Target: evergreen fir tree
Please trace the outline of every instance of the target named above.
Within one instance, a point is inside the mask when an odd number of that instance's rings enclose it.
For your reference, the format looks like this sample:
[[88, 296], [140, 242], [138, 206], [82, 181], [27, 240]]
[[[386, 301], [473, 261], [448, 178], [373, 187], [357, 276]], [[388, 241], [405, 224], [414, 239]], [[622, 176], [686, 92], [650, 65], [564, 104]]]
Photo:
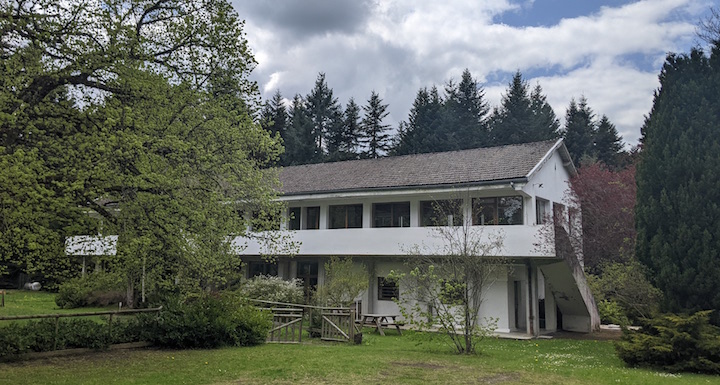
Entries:
[[342, 111], [339, 102], [333, 95], [333, 91], [328, 86], [325, 80], [325, 73], [320, 73], [317, 78], [313, 89], [309, 95], [305, 98], [308, 116], [312, 124], [312, 130], [315, 143], [314, 153], [312, 158], [314, 162], [323, 162], [326, 158], [326, 145], [325, 140], [330, 132], [342, 131]]
[[522, 79], [522, 74], [518, 71], [514, 76], [508, 87], [507, 93], [503, 96], [500, 108], [495, 108], [490, 119], [491, 134], [494, 145], [502, 145], [547, 140], [558, 138], [559, 122], [545, 96], [539, 84], [531, 91], [528, 82]]
[[551, 106], [547, 101], [547, 97], [543, 94], [541, 85], [537, 84], [530, 94], [532, 115], [534, 116], [534, 122], [529, 131], [528, 142], [548, 140], [559, 138], [560, 123]]
[[503, 145], [519, 143], [527, 141], [528, 127], [533, 120], [533, 116], [532, 103], [529, 96], [529, 85], [522, 77], [522, 75], [518, 70], [510, 83], [506, 94], [502, 96], [501, 106], [494, 109], [490, 122], [493, 144], [498, 145]]
[[361, 124], [362, 131], [361, 142], [366, 147], [362, 154], [365, 158], [376, 158], [386, 153], [389, 149], [391, 141], [389, 133], [390, 126], [382, 123], [383, 119], [390, 113], [386, 111], [388, 106], [382, 103], [382, 100], [376, 92], [372, 91], [371, 95], [367, 105], [363, 107], [364, 113], [364, 117]]
[[312, 163], [318, 162], [317, 154], [320, 153], [314, 134], [312, 121], [310, 119], [303, 98], [299, 95], [295, 95], [290, 108], [289, 119], [289, 125], [286, 136], [285, 145], [285, 156], [281, 159], [284, 166]]
[[650, 268], [650, 279], [664, 292], [664, 310], [674, 312], [693, 312], [697, 310], [714, 309], [714, 324], [720, 323], [720, 222], [720, 137], [718, 133], [720, 122], [720, 45], [715, 43], [709, 57], [701, 49], [694, 49], [688, 54], [672, 54], [668, 56], [660, 74], [660, 88], [655, 95], [653, 107], [643, 127], [643, 145], [637, 170], [637, 202], [636, 211], [637, 243], [637, 257]]
[[563, 134], [567, 148], [575, 165], [580, 166], [583, 159], [595, 159], [594, 145], [595, 129], [593, 110], [587, 105], [587, 101], [583, 95], [577, 103], [572, 99], [566, 113], [566, 117], [565, 128]]
[[398, 139], [392, 151], [393, 155], [400, 155], [435, 152], [441, 150], [440, 141], [440, 132], [443, 120], [443, 102], [436, 87], [432, 87], [429, 92], [427, 88], [423, 88], [418, 91], [409, 115], [407, 123], [403, 123], [399, 129]]
[[609, 120], [607, 116], [603, 115], [597, 125], [597, 129], [595, 133], [594, 150], [597, 160], [612, 168], [617, 168], [623, 165], [623, 149], [622, 138], [620, 137], [616, 128]]
[[448, 82], [445, 89], [446, 95], [444, 106], [445, 117], [443, 125], [447, 142], [442, 150], [455, 150], [479, 147], [489, 145], [489, 140], [485, 120], [489, 110], [488, 104], [484, 99], [484, 90], [472, 76], [469, 70], [464, 69], [460, 83]]
[[329, 131], [327, 137], [327, 150], [328, 154], [327, 161], [336, 161], [353, 159], [357, 158], [357, 150], [360, 131], [360, 118], [359, 114], [360, 108], [356, 103], [352, 97], [349, 101], [343, 114], [342, 124], [332, 126], [338, 130]]
[[264, 103], [261, 113], [260, 123], [262, 128], [270, 131], [273, 136], [279, 135], [281, 138], [285, 139], [288, 122], [288, 113], [282, 96], [279, 89], [277, 89], [272, 98]]

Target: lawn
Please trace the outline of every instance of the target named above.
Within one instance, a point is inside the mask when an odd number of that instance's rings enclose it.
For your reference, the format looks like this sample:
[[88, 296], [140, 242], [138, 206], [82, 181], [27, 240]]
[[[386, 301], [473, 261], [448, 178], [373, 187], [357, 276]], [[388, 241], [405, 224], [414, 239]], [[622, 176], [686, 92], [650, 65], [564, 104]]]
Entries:
[[595, 384], [720, 384], [720, 377], [686, 374], [670, 374], [651, 370], [626, 368], [615, 355], [612, 341], [558, 339], [522, 341], [488, 338], [481, 345], [482, 353], [474, 356], [457, 356], [442, 339], [430, 339], [427, 334], [405, 332], [402, 337], [390, 332], [384, 338], [366, 328], [362, 345], [325, 343], [314, 340], [298, 345], [267, 344], [255, 347], [181, 351], [152, 349], [98, 352], [84, 355], [37, 359], [27, 361], [0, 363], [0, 384], [198, 384], [228, 385], [233, 384], [381, 384]]
[[[0, 316], [34, 315], [41, 314], [67, 314], [72, 313], [116, 310], [118, 306], [112, 306], [104, 308], [99, 307], [75, 309], [61, 309], [55, 303], [55, 294], [41, 291], [13, 290], [6, 290], [5, 301], [5, 306], [0, 308]], [[8, 321], [0, 321], [0, 327], [2, 323]]]

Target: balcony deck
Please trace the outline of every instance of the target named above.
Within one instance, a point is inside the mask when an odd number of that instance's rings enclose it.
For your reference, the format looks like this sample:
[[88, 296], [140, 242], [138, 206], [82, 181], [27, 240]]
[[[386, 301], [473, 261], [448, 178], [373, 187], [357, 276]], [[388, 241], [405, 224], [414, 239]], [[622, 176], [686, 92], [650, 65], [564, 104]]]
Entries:
[[[300, 245], [296, 255], [301, 256], [408, 256], [414, 247], [439, 253], [448, 242], [439, 234], [438, 228], [428, 227], [407, 227], [403, 228], [370, 228], [282, 231], [283, 235], [288, 235]], [[541, 226], [514, 225], [516, 226], [474, 226], [468, 229], [468, 235], [473, 239], [479, 239], [486, 242], [500, 234], [503, 238], [501, 255], [511, 257], [554, 258], [555, 254], [552, 240], [548, 241]], [[268, 249], [261, 245], [257, 240], [238, 237], [232, 242], [241, 250], [240, 255], [249, 255], [272, 254]], [[464, 231], [462, 227], [456, 227], [457, 233], [454, 239], [459, 239]]]

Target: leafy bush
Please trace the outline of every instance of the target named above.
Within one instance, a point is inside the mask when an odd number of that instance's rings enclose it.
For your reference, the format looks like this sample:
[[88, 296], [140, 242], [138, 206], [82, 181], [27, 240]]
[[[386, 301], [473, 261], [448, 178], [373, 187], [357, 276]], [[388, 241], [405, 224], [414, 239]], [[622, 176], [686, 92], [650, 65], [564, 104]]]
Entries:
[[720, 328], [709, 324], [709, 316], [712, 311], [701, 311], [689, 316], [669, 314], [644, 320], [641, 329], [637, 331], [624, 329], [622, 339], [616, 345], [617, 355], [630, 366], [645, 366], [661, 368], [668, 371], [675, 372], [683, 371], [716, 374], [720, 374]]
[[626, 326], [631, 324], [626, 314], [626, 311], [617, 302], [609, 300], [603, 299], [598, 302], [597, 305], [599, 315], [603, 324], [614, 324]]
[[[598, 302], [598, 310], [603, 321], [619, 324], [628, 324], [628, 322], [635, 322], [643, 318], [651, 317], [657, 312], [662, 293], [649, 282], [645, 266], [634, 259], [623, 263], [609, 263], [599, 266], [600, 271], [599, 275], [589, 275], [588, 280], [593, 294]], [[605, 309], [601, 308], [604, 301]]]
[[318, 289], [317, 297], [318, 303], [327, 306], [347, 307], [352, 305], [356, 297], [362, 294], [368, 287], [367, 268], [363, 265], [353, 264], [352, 258], [347, 257], [342, 259], [334, 256], [325, 264], [325, 281], [322, 287]]
[[259, 344], [265, 341], [268, 332], [272, 324], [270, 313], [258, 309], [248, 304], [237, 296], [229, 295], [204, 294], [198, 297], [181, 300], [176, 298], [167, 300], [162, 311], [159, 315], [143, 314], [138, 317], [144, 339], [160, 347], [187, 349], [188, 348], [212, 348], [229, 345], [234, 346], [247, 346]]
[[75, 308], [89, 306], [106, 306], [113, 303], [124, 301], [123, 280], [119, 275], [101, 272], [96, 272], [83, 277], [71, 279], [60, 285], [58, 293], [55, 299], [56, 304], [62, 308]]
[[240, 290], [241, 294], [247, 298], [278, 302], [299, 304], [303, 303], [304, 295], [302, 285], [302, 280], [298, 279], [284, 280], [281, 277], [260, 275], [247, 280], [242, 286]]
[[55, 319], [44, 319], [37, 321], [30, 321], [24, 324], [12, 323], [0, 329], [0, 358], [30, 352], [41, 352], [77, 348], [105, 349], [111, 344], [125, 342], [133, 342], [140, 341], [140, 335], [137, 323], [134, 319], [125, 320], [121, 319], [113, 319], [112, 334], [107, 324], [88, 319], [67, 319], [63, 318], [58, 321], [57, 336], [55, 334]]

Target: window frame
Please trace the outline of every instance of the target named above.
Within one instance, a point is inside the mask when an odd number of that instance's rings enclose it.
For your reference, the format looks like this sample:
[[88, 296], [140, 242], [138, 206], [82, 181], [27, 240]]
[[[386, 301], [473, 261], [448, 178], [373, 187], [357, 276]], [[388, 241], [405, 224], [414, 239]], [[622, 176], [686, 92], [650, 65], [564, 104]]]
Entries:
[[384, 277], [378, 277], [378, 282], [377, 299], [379, 300], [388, 301], [399, 300], [399, 286], [397, 282], [392, 280], [389, 280]]
[[[359, 204], [354, 204], [332, 205], [329, 206], [328, 215], [328, 229], [342, 229], [363, 228], [363, 204], [361, 203]], [[342, 208], [344, 212], [344, 226], [336, 226], [334, 215], [339, 208]], [[356, 213], [360, 212], [359, 213], [359, 220], [358, 225], [350, 226], [351, 222], [350, 213], [350, 208], [354, 208]]]
[[[372, 226], [374, 228], [382, 228], [405, 227], [410, 227], [411, 206], [409, 201], [404, 201], [402, 202], [395, 202], [373, 203], [372, 206], [372, 219], [373, 217]], [[390, 225], [378, 225], [377, 221], [379, 218], [377, 214], [377, 210], [378, 206], [389, 206], [390, 210]], [[400, 212], [399, 207], [402, 206], [402, 211], [405, 211], [407, 214], [407, 218], [404, 222], [402, 219], [403, 217], [401, 212], [398, 217], [400, 223], [396, 223], [396, 217], [395, 213]]]
[[[320, 228], [320, 206], [310, 206], [305, 208], [305, 230], [316, 230]], [[311, 215], [310, 211], [316, 211], [316, 215]], [[314, 223], [311, 222], [314, 217]]]
[[[453, 213], [453, 222], [452, 226], [462, 226], [464, 222], [464, 203], [462, 199], [447, 199], [443, 200], [419, 201], [420, 211], [420, 227], [431, 227], [448, 226], [448, 212], [451, 211], [451, 206], [458, 207], [458, 214], [456, 217]], [[437, 215], [439, 207], [443, 211], [438, 214], [447, 214], [441, 216]], [[433, 213], [431, 215], [427, 215], [429, 211]], [[435, 223], [429, 221], [435, 219]], [[437, 219], [436, 218], [443, 218], [443, 220]]]
[[[525, 219], [525, 205], [524, 198], [520, 195], [514, 195], [512, 196], [486, 197], [480, 197], [472, 198], [472, 223], [474, 226], [481, 225], [485, 226], [492, 225], [505, 225], [509, 226], [520, 225], [524, 225]], [[504, 211], [513, 206], [511, 205], [502, 205], [503, 200], [509, 200], [511, 199], [516, 199], [520, 202], [518, 222], [516, 223], [506, 223], [507, 216], [501, 215]], [[492, 214], [492, 219], [489, 224], [488, 221], [482, 220], [480, 214], [484, 214], [488, 213]], [[485, 203], [479, 203], [479, 201], [485, 201]], [[481, 207], [481, 211], [477, 209]]]

